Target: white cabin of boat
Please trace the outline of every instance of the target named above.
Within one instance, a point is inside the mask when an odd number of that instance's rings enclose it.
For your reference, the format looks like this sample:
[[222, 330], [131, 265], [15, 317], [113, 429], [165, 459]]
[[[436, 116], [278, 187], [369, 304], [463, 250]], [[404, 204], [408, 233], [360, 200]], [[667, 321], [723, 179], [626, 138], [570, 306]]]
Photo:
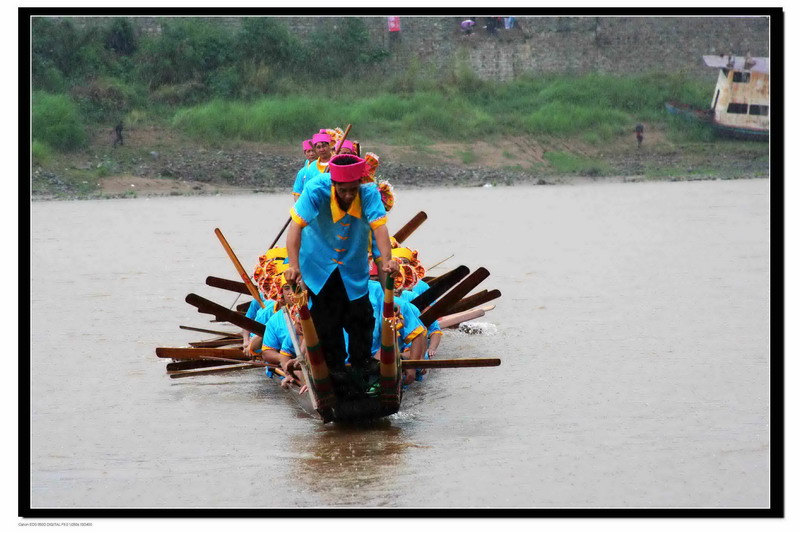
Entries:
[[706, 55], [702, 57], [707, 66], [719, 69], [719, 74], [711, 105], [715, 122], [723, 126], [761, 131], [769, 131], [769, 78], [770, 58], [726, 55]]

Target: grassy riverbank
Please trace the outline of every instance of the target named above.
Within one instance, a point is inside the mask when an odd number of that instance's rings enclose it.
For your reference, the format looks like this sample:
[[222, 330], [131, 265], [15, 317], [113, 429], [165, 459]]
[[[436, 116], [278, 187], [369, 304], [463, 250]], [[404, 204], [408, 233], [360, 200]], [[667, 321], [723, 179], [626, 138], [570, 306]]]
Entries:
[[[34, 96], [33, 124], [34, 128], [32, 188], [36, 198], [78, 198], [144, 194], [143, 187], [155, 194], [189, 194], [252, 190], [288, 190], [302, 159], [299, 143], [321, 127], [354, 126], [350, 137], [381, 156], [383, 177], [404, 186], [552, 183], [574, 178], [643, 180], [650, 179], [705, 179], [767, 176], [769, 167], [768, 144], [718, 139], [708, 127], [690, 124], [666, 114], [663, 103], [670, 98], [703, 107], [709, 87], [673, 73], [620, 77], [596, 74], [578, 77], [526, 78], [507, 83], [481, 81], [467, 70], [457, 68], [447, 76], [434, 78], [413, 69], [388, 85], [386, 80], [356, 86], [330, 83], [303, 89], [287, 84], [267, 97], [234, 100], [214, 99], [194, 105], [166, 106], [162, 103], [128, 109], [121, 118], [125, 126], [125, 145], [113, 149], [113, 121], [96, 121], [68, 96], [37, 92]], [[638, 122], [645, 125], [645, 144], [637, 149], [633, 129]]]

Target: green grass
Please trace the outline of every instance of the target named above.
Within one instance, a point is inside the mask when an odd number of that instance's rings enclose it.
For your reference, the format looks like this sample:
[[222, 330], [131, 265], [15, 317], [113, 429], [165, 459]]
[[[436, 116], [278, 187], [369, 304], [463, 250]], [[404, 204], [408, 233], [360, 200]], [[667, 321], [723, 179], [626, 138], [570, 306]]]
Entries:
[[[595, 147], [628, 134], [638, 121], [663, 125], [672, 141], [709, 142], [715, 139], [708, 128], [674, 120], [663, 107], [666, 100], [679, 100], [694, 105], [706, 105], [712, 87], [684, 75], [658, 73], [634, 76], [587, 75], [581, 76], [547, 76], [520, 78], [510, 82], [479, 80], [462, 62], [441, 73], [422, 64], [397, 76], [368, 77], [351, 84], [335, 80], [314, 81], [313, 85], [281, 72], [270, 84], [272, 93], [249, 99], [213, 98], [213, 91], [197, 81], [165, 85], [148, 90], [110, 76], [91, 84], [107, 116], [117, 104], [122, 120], [132, 127], [164, 122], [184, 134], [215, 146], [226, 141], [293, 142], [322, 128], [354, 124], [353, 137], [359, 139], [379, 139], [386, 144], [426, 146], [438, 142], [468, 142], [475, 139], [526, 135], [562, 138], [576, 137]], [[34, 96], [34, 138], [57, 150], [75, 150], [85, 145], [84, 123], [108, 125], [97, 121], [97, 112], [87, 112], [87, 97], [78, 96], [79, 106], [66, 94], [54, 95], [38, 92]], [[72, 94], [88, 94], [85, 89]]]
[[608, 164], [600, 160], [583, 158], [575, 155], [563, 152], [545, 152], [544, 159], [559, 173], [595, 176], [604, 175], [608, 174], [609, 170]]
[[477, 157], [473, 151], [470, 148], [469, 150], [458, 152], [458, 156], [459, 155], [463, 164], [468, 165], [473, 163], [477, 161]]
[[83, 123], [76, 106], [67, 95], [56, 95], [36, 91], [33, 95], [32, 116], [32, 126], [33, 140], [47, 145], [57, 150], [66, 151], [78, 149], [86, 145], [87, 138]]
[[[644, 121], [664, 122], [667, 118], [663, 102], [676, 98], [696, 106], [705, 103], [710, 87], [677, 75], [655, 74], [619, 77], [600, 75], [524, 78], [505, 83], [478, 80], [463, 74], [440, 78], [436, 87], [429, 77], [426, 83], [404, 79], [404, 90], [397, 90], [391, 80], [377, 79], [357, 84], [359, 90], [340, 84], [322, 83], [309, 87], [285, 79], [282, 93], [252, 101], [217, 100], [178, 109], [172, 122], [174, 126], [197, 138], [208, 140], [235, 139], [258, 141], [289, 141], [306, 136], [319, 128], [354, 124], [360, 138], [379, 138], [390, 144], [430, 144], [437, 141], [462, 141], [494, 135], [546, 135], [560, 137], [579, 136], [589, 144], [598, 145], [630, 132], [634, 124]], [[697, 140], [699, 134], [684, 125], [669, 123], [679, 137], [685, 135]]]
[[40, 141], [34, 140], [31, 146], [32, 162], [37, 165], [46, 165], [52, 159], [52, 150], [48, 145]]

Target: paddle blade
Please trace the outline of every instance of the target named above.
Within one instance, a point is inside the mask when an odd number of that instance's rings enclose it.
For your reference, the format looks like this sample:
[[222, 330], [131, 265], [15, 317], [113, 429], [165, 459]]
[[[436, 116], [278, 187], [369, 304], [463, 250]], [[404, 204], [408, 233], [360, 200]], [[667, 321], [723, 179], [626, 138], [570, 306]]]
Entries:
[[262, 368], [261, 366], [245, 363], [240, 364], [231, 364], [227, 366], [214, 367], [210, 368], [202, 368], [187, 370], [183, 370], [168, 372], [169, 378], [176, 378], [189, 377], [201, 375], [207, 375], [254, 368]]
[[438, 318], [450, 313], [451, 307], [489, 276], [489, 272], [485, 267], [480, 267], [429, 308], [421, 314], [420, 319], [423, 324], [427, 327]]
[[421, 211], [416, 215], [398, 231], [394, 235], [395, 240], [400, 244], [404, 241], [427, 219], [427, 214], [423, 211]]
[[451, 359], [439, 360], [435, 359], [429, 360], [403, 360], [401, 364], [403, 369], [422, 369], [447, 368], [491, 367], [499, 366], [502, 361], [498, 358], [467, 358], [463, 359]]
[[199, 328], [182, 325], [178, 328], [186, 330], [219, 335], [233, 337], [237, 337], [241, 338], [241, 332], [229, 332]]
[[263, 336], [265, 328], [264, 324], [252, 320], [237, 312], [233, 311], [211, 301], [192, 293], [186, 296], [185, 301], [199, 310], [197, 312], [214, 315], [218, 320], [227, 321], [259, 336]]
[[250, 293], [245, 283], [216, 277], [214, 276], [208, 276], [206, 279], [206, 284], [212, 287], [219, 288], [226, 290], [243, 294], [250, 295]]
[[431, 283], [429, 288], [416, 297], [411, 303], [421, 310], [423, 310], [457, 284], [469, 274], [470, 270], [467, 266], [462, 265], [441, 276]]
[[196, 348], [214, 348], [226, 346], [237, 345], [235, 344], [241, 345], [243, 341], [241, 337], [237, 338], [230, 338], [211, 340], [189, 342], [189, 345]]
[[205, 357], [222, 357], [230, 359], [245, 360], [250, 359], [241, 349], [225, 348], [193, 348], [171, 347], [156, 347], [156, 353], [157, 357], [162, 358], [169, 358], [187, 360], [203, 359]]
[[464, 298], [455, 304], [451, 309], [451, 313], [456, 313], [468, 310], [482, 305], [501, 296], [501, 291], [494, 289], [490, 291], [484, 290], [474, 295]]
[[438, 322], [440, 328], [446, 328], [458, 326], [460, 323], [482, 317], [486, 312], [482, 309], [474, 309], [439, 317]]

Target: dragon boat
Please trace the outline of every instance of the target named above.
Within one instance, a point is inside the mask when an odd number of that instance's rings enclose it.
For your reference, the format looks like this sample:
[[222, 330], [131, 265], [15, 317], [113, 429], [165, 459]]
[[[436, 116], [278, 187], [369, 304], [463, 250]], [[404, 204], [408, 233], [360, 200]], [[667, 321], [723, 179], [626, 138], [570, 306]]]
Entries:
[[[384, 296], [381, 319], [381, 345], [378, 357], [377, 374], [363, 375], [347, 366], [345, 373], [330, 374], [305, 297], [299, 292], [294, 319], [285, 306], [277, 311], [283, 315], [300, 366], [301, 384], [282, 385], [300, 404], [303, 409], [324, 422], [344, 423], [368, 421], [392, 415], [400, 410], [403, 396], [403, 370], [411, 369], [457, 368], [499, 366], [500, 360], [495, 358], [410, 360], [403, 358], [398, 343], [394, 298], [395, 283], [392, 277], [387, 277], [383, 288]], [[244, 350], [242, 333], [214, 329], [179, 326], [183, 329], [214, 334], [213, 338], [190, 342], [188, 347], [158, 347], [155, 354], [160, 358], [171, 359], [166, 368], [169, 378], [199, 376], [258, 368], [265, 372], [271, 382], [281, 384], [285, 377], [280, 367], [265, 362]], [[428, 328], [437, 318], [442, 329], [457, 328], [463, 323], [482, 316], [495, 307], [483, 305], [501, 295], [499, 290], [484, 290], [467, 295], [489, 276], [489, 271], [482, 267], [470, 273], [469, 267], [462, 265], [440, 276], [424, 278], [430, 287], [410, 302], [420, 310], [420, 321]], [[202, 313], [212, 315], [215, 322], [226, 322], [259, 336], [264, 336], [265, 325], [246, 317], [244, 313], [250, 301], [230, 309], [193, 293], [186, 296], [185, 301]], [[242, 283], [208, 275], [206, 281], [207, 286], [249, 295], [261, 303], [258, 291], [219, 229], [214, 230], [242, 279]], [[428, 216], [421, 211], [393, 236], [396, 243], [402, 243]], [[296, 328], [303, 333], [305, 351], [297, 336]]]

